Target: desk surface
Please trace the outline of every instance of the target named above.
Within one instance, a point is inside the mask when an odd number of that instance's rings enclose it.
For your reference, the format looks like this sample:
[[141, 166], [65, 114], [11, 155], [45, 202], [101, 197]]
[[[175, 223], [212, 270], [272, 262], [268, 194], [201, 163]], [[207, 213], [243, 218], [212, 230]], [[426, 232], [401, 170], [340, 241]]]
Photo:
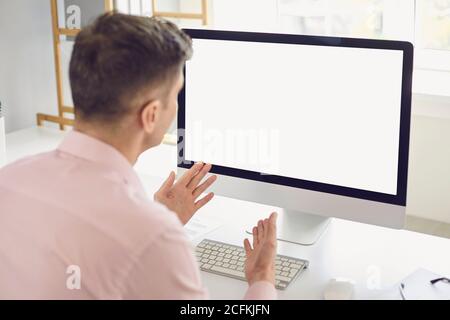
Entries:
[[[328, 229], [314, 246], [302, 246], [282, 242], [278, 242], [278, 253], [309, 260], [311, 266], [285, 291], [279, 291], [279, 299], [321, 299], [326, 285], [331, 278], [340, 277], [351, 279], [355, 282], [355, 299], [400, 298], [398, 294], [393, 294], [391, 288], [400, 280], [420, 267], [428, 269], [438, 274], [450, 275], [450, 240], [405, 230], [396, 230], [337, 219], [333, 219]], [[208, 234], [207, 238], [240, 245], [246, 236], [244, 228], [277, 208], [218, 196], [198, 213], [198, 217], [212, 217], [221, 222], [221, 227]], [[55, 129], [43, 128], [31, 128], [7, 134], [7, 161], [11, 162], [23, 156], [54, 149], [63, 138], [64, 133]], [[176, 149], [171, 146], [163, 145], [143, 153], [135, 167], [146, 189], [150, 195], [156, 190], [170, 171], [176, 169]], [[241, 299], [247, 287], [246, 282], [202, 272], [203, 280], [213, 299]], [[200, 242], [201, 237], [193, 242]]]

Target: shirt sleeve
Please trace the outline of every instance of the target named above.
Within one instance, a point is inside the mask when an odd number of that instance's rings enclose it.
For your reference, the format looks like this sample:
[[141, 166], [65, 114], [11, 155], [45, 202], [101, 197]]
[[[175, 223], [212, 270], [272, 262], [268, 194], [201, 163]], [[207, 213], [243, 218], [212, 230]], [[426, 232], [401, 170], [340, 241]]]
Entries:
[[248, 289], [244, 297], [245, 300], [276, 300], [277, 298], [277, 293], [275, 288], [273, 284], [267, 281], [257, 281], [259, 282], [254, 282]]
[[[137, 259], [128, 275], [125, 286], [124, 295], [124, 299], [198, 300], [203, 299], [209, 299], [209, 293], [202, 284], [199, 267], [194, 255], [192, 247], [181, 226], [170, 227], [149, 245]], [[249, 287], [243, 299], [256, 300], [267, 300], [276, 299], [277, 295], [273, 284], [263, 281], [255, 283]]]

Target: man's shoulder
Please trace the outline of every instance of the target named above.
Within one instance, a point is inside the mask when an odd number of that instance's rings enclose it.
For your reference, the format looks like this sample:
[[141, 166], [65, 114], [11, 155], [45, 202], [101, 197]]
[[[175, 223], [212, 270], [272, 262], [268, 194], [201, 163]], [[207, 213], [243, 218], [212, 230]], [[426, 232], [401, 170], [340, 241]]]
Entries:
[[53, 151], [49, 151], [36, 154], [32, 155], [25, 156], [16, 160], [13, 161], [1, 168], [0, 172], [14, 169], [18, 167], [26, 166], [34, 163], [38, 163], [44, 161], [45, 161], [52, 157], [56, 154], [57, 150], [51, 150]]
[[51, 165], [47, 162], [56, 155], [56, 151], [55, 150], [33, 155], [27, 156], [14, 161], [0, 168], [0, 182], [5, 179], [10, 178], [17, 180], [22, 176], [27, 175], [31, 171], [36, 171], [35, 168], [40, 168], [46, 164]]
[[4, 185], [11, 193], [19, 190], [22, 197], [39, 195], [39, 199], [50, 206], [56, 204], [74, 216], [93, 223], [100, 223], [119, 232], [123, 229], [131, 232], [138, 238], [142, 235], [157, 234], [160, 230], [167, 229], [182, 230], [181, 224], [177, 216], [163, 205], [153, 201], [142, 189], [135, 185], [124, 182], [120, 174], [111, 169], [92, 162], [80, 161], [71, 157], [66, 158], [56, 150], [25, 157], [7, 165], [0, 170], [0, 186]]

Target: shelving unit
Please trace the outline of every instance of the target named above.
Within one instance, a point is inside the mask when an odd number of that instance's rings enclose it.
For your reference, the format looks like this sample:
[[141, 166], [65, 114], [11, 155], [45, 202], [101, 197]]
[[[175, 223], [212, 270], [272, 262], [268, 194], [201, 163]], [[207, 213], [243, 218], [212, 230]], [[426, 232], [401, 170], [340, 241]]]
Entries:
[[[73, 126], [73, 119], [65, 117], [66, 114], [74, 114], [74, 108], [70, 106], [65, 106], [63, 99], [63, 88], [61, 64], [61, 36], [66, 36], [75, 37], [80, 31], [80, 29], [76, 29], [60, 28], [58, 21], [58, 5], [57, 0], [50, 0], [51, 6], [52, 27], [53, 39], [53, 43], [56, 83], [58, 116], [40, 113], [37, 114], [37, 122], [38, 126], [42, 125], [44, 121], [58, 123], [61, 130], [65, 130], [65, 126]], [[105, 12], [112, 11], [114, 8], [113, 0], [104, 0], [104, 4]]]

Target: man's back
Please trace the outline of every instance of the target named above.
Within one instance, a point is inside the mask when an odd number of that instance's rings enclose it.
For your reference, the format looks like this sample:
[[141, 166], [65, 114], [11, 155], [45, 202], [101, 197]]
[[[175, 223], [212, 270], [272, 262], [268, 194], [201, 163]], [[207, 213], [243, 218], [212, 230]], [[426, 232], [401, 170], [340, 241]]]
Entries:
[[[167, 277], [185, 277], [188, 281], [179, 283], [179, 288], [193, 298], [205, 297], [201, 286], [198, 272], [180, 223], [176, 216], [161, 205], [148, 200], [137, 178], [126, 160], [113, 148], [99, 141], [77, 132], [71, 132], [58, 150], [24, 159], [0, 170], [0, 298], [63, 299], [77, 299], [165, 298], [178, 297]], [[164, 275], [172, 261], [161, 258], [167, 249], [184, 255], [188, 273], [183, 275], [184, 271], [180, 267], [180, 275]], [[79, 291], [77, 287], [77, 280], [81, 280]], [[140, 270], [145, 265], [149, 270]]]

